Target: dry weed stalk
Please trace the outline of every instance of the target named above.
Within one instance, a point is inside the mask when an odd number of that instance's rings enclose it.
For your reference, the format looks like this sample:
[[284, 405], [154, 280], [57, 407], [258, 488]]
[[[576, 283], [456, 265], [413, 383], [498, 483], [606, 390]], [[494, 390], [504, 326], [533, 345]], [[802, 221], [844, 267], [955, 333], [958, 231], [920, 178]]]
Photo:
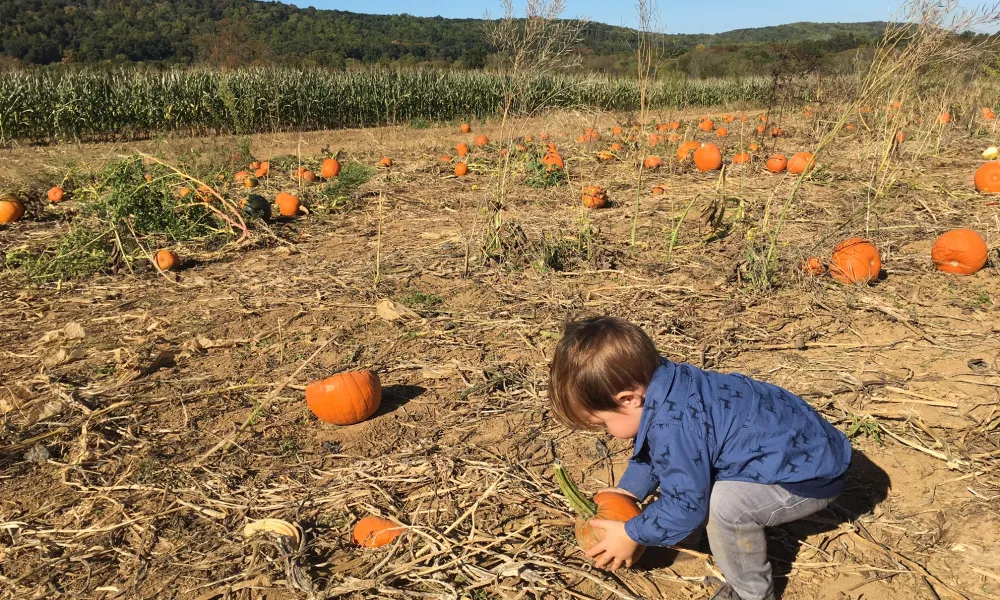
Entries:
[[486, 28], [486, 37], [496, 52], [497, 67], [507, 75], [503, 80], [503, 102], [498, 143], [499, 147], [507, 150], [502, 157], [500, 169], [493, 179], [485, 211], [487, 215], [486, 238], [481, 245], [485, 259], [504, 260], [506, 245], [503, 240], [505, 225], [503, 212], [511, 173], [510, 161], [514, 142], [514, 115], [531, 113], [545, 107], [547, 103], [545, 98], [530, 106], [528, 89], [534, 77], [573, 65], [580, 58], [572, 54], [572, 50], [579, 41], [587, 21], [559, 19], [565, 9], [565, 0], [528, 0], [525, 6], [525, 18], [516, 18], [513, 0], [502, 0], [503, 17], [495, 21], [490, 21]]
[[[634, 49], [637, 62], [637, 75], [639, 83], [640, 108], [639, 119], [642, 129], [642, 138], [647, 138], [649, 133], [647, 92], [651, 81], [655, 79], [663, 54], [661, 45], [658, 40], [662, 39], [661, 33], [660, 14], [657, 0], [637, 0], [636, 7], [639, 24], [636, 34]], [[637, 242], [637, 228], [643, 178], [643, 166], [640, 160], [636, 173], [636, 194], [631, 233], [631, 245], [634, 249]]]

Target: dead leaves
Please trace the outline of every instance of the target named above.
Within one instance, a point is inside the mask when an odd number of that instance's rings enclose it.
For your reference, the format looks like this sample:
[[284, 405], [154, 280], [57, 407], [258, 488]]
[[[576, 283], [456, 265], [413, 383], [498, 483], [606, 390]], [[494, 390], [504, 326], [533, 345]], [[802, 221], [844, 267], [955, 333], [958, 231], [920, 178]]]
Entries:
[[[42, 358], [42, 362], [45, 366], [50, 368], [66, 364], [86, 357], [86, 351], [78, 343], [86, 338], [86, 334], [82, 326], [76, 322], [71, 322], [60, 329], [47, 332], [34, 344], [36, 350], [41, 350], [45, 352]], [[44, 347], [57, 345], [61, 347], [52, 350]]]
[[390, 322], [415, 318], [419, 318], [418, 314], [405, 306], [387, 298], [379, 301], [376, 305], [376, 316]]

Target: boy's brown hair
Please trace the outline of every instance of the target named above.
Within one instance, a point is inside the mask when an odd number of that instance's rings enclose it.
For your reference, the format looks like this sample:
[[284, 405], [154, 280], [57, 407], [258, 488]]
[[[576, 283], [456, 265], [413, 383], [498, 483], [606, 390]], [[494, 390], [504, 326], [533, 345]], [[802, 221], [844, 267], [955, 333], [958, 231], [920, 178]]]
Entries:
[[578, 429], [595, 429], [589, 415], [599, 411], [618, 411], [620, 407], [615, 396], [621, 392], [648, 385], [660, 363], [660, 356], [651, 338], [638, 326], [619, 318], [604, 316], [573, 321], [567, 324], [562, 338], [557, 345], [550, 369], [548, 394], [558, 420], [570, 427]]

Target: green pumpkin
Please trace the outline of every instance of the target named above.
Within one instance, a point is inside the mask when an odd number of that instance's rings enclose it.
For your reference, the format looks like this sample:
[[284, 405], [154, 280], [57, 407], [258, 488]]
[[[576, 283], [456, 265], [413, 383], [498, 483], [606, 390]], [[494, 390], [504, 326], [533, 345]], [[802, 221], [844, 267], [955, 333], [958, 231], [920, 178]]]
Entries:
[[244, 218], [249, 220], [258, 219], [262, 219], [266, 221], [270, 220], [271, 214], [271, 204], [263, 197], [256, 194], [251, 194], [241, 202], [241, 213]]

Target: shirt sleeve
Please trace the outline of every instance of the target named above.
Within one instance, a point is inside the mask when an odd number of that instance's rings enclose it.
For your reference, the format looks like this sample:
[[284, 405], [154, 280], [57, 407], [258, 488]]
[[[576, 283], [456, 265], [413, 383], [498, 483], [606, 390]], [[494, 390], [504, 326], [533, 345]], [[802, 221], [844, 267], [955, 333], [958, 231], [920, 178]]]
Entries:
[[660, 497], [644, 509], [642, 513], [626, 522], [625, 529], [630, 538], [636, 542], [648, 546], [662, 546], [674, 544], [682, 540], [704, 523], [707, 517], [711, 487], [711, 468], [704, 422], [698, 419], [687, 419], [682, 423], [672, 427], [668, 434], [659, 436], [658, 442], [653, 450], [653, 466], [660, 479]]
[[659, 480], [654, 473], [651, 463], [631, 459], [628, 464], [624, 473], [620, 479], [617, 487], [627, 491], [639, 499], [640, 502], [644, 501], [659, 485]]

